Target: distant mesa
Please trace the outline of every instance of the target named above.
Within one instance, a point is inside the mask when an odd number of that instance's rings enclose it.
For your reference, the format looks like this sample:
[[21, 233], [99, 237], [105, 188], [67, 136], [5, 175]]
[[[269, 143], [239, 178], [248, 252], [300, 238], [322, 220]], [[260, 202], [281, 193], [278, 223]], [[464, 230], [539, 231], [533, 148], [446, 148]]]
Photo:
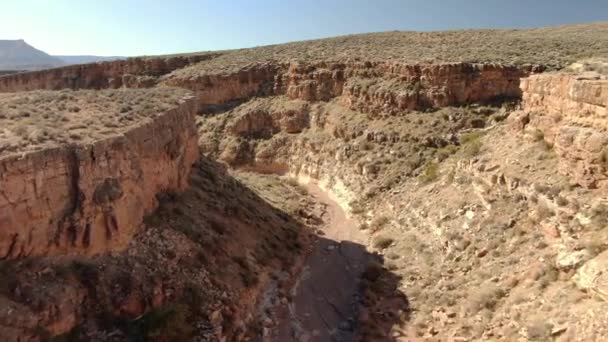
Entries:
[[124, 59], [125, 57], [114, 56], [106, 57], [88, 55], [68, 56], [52, 56], [43, 51], [37, 49], [27, 43], [22, 39], [16, 40], [0, 40], [0, 75], [9, 73], [9, 71], [25, 71], [45, 69], [74, 64], [81, 64]]
[[105, 56], [83, 55], [58, 55], [53, 57], [59, 58], [65, 65], [80, 64], [94, 63], [99, 62], [112, 61], [126, 59], [126, 57], [122, 56]]

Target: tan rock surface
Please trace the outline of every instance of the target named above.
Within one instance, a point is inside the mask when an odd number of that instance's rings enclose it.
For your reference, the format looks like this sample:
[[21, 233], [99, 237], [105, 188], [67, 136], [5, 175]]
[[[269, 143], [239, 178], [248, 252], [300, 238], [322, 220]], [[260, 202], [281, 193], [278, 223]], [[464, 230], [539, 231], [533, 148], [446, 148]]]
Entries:
[[608, 79], [604, 76], [592, 73], [576, 74], [551, 74], [535, 75], [522, 79], [521, 86], [523, 93], [522, 107], [526, 114], [521, 118], [527, 118], [528, 122], [517, 124], [520, 129], [528, 125], [526, 129], [538, 138], [543, 139], [554, 146], [560, 160], [559, 171], [571, 177], [573, 181], [587, 187], [600, 187], [606, 185], [608, 180], [606, 141], [608, 142], [607, 124], [608, 110]]
[[579, 269], [574, 279], [579, 288], [593, 292], [608, 302], [608, 251], [606, 251], [590, 260]]
[[183, 189], [186, 185], [191, 166], [198, 157], [197, 136], [194, 127], [194, 116], [197, 106], [195, 99], [187, 98], [176, 107], [139, 124], [121, 134], [90, 143], [70, 143], [20, 155], [14, 153], [0, 159], [0, 255], [5, 258], [59, 254], [93, 254], [124, 249], [141, 223], [144, 215], [151, 213], [157, 205], [156, 195], [162, 191]]
[[216, 105], [238, 100], [246, 99], [254, 95], [285, 95], [291, 99], [299, 99], [307, 101], [327, 101], [340, 96], [342, 103], [351, 109], [373, 113], [393, 113], [415, 109], [434, 108], [471, 103], [481, 103], [520, 97], [519, 79], [543, 68], [499, 66], [501, 65], [456, 63], [452, 64], [410, 64], [379, 62], [337, 62], [296, 63], [259, 63], [248, 66], [232, 73], [219, 72], [193, 76], [182, 75], [178, 72], [164, 77], [162, 84], [187, 88], [196, 92], [201, 100], [201, 105]]
[[26, 91], [42, 89], [51, 90], [58, 90], [67, 88], [74, 89], [97, 89], [126, 87], [135, 88], [142, 88], [154, 86], [157, 78], [172, 71], [194, 63], [213, 58], [215, 54], [203, 54], [201, 55], [183, 56], [148, 58], [130, 58], [125, 60], [77, 65], [5, 76], [0, 78], [0, 92], [7, 92]]

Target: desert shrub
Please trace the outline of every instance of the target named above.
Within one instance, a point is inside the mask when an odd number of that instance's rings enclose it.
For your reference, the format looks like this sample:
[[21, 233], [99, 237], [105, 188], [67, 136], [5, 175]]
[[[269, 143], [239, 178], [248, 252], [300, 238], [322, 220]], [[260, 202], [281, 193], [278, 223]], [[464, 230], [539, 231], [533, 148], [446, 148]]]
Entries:
[[188, 341], [193, 338], [194, 328], [192, 324], [188, 321], [191, 314], [189, 306], [185, 304], [176, 304], [165, 307], [156, 309], [146, 314], [139, 319], [125, 324], [123, 329], [128, 336], [135, 339], [141, 339], [148, 340], [151, 338], [166, 338], [171, 341]]
[[558, 195], [556, 201], [557, 205], [563, 207], [568, 205], [569, 203], [569, 201], [564, 197], [560, 195]]
[[600, 203], [593, 206], [590, 211], [591, 221], [591, 227], [596, 230], [602, 229], [608, 225], [608, 206], [602, 203]]
[[446, 181], [451, 184], [452, 183], [454, 182], [456, 174], [454, 170], [450, 170], [452, 171], [449, 171], [446, 177]]
[[436, 162], [431, 162], [426, 165], [420, 176], [420, 180], [424, 183], [430, 183], [436, 181], [439, 177], [439, 166]]
[[545, 321], [536, 321], [526, 326], [526, 335], [529, 340], [534, 341], [546, 341], [551, 340], [551, 333], [552, 325]]
[[581, 60], [569, 66], [566, 70], [569, 71], [575, 72], [594, 71], [603, 74], [608, 75], [608, 59], [598, 58], [591, 58], [589, 59]]
[[370, 142], [366, 141], [365, 141], [360, 144], [360, 150], [363, 151], [370, 151], [374, 149], [374, 144]]
[[539, 202], [536, 208], [535, 218], [534, 219], [535, 223], [538, 223], [546, 219], [555, 215], [555, 211], [550, 208], [543, 202], [543, 203]]
[[378, 216], [373, 219], [369, 225], [373, 232], [377, 231], [381, 229], [390, 221], [388, 217], [381, 215], [383, 216]]
[[364, 206], [360, 203], [357, 201], [353, 201], [349, 203], [350, 210], [352, 214], [362, 214], [365, 210]]
[[462, 135], [460, 138], [460, 142], [462, 146], [462, 153], [465, 157], [470, 158], [478, 155], [481, 151], [483, 145], [481, 139], [484, 134], [482, 131], [474, 131]]
[[77, 277], [82, 283], [88, 284], [95, 285], [96, 282], [99, 276], [99, 271], [96, 265], [90, 262], [82, 261], [75, 260], [69, 264], [69, 271]]
[[375, 238], [373, 242], [374, 247], [380, 249], [385, 249], [387, 248], [393, 243], [394, 239], [387, 236], [380, 236], [376, 238]]
[[458, 147], [454, 145], [448, 145], [439, 149], [437, 152], [437, 157], [439, 161], [442, 161], [446, 159], [450, 156], [454, 154], [458, 151]]
[[287, 178], [285, 182], [291, 186], [296, 187], [300, 186], [299, 181], [298, 183], [297, 179], [293, 178]]
[[552, 265], [547, 265], [544, 269], [542, 274], [538, 280], [539, 281], [538, 283], [539, 287], [544, 289], [557, 280], [559, 276], [559, 272], [555, 266], [551, 264]]
[[460, 143], [464, 145], [472, 142], [477, 141], [483, 137], [484, 133], [481, 131], [474, 131], [472, 132], [466, 133], [461, 135], [460, 138]]
[[473, 314], [485, 309], [493, 311], [497, 304], [499, 300], [505, 296], [505, 291], [501, 288], [493, 284], [488, 284], [484, 285], [481, 285], [481, 288], [472, 289], [469, 295], [468, 301], [466, 304], [466, 308], [467, 312]]
[[259, 279], [257, 273], [253, 270], [251, 266], [245, 257], [239, 256], [233, 256], [232, 259], [239, 265], [241, 269], [239, 272], [239, 274], [243, 283], [246, 287], [250, 287], [258, 283]]
[[368, 281], [372, 282], [376, 282], [381, 276], [383, 272], [383, 265], [377, 262], [370, 262], [366, 267], [362, 275], [362, 278]]
[[534, 141], [539, 142], [539, 141], [544, 140], [544, 135], [543, 131], [539, 129], [535, 129], [532, 133], [532, 137]]
[[480, 140], [475, 140], [464, 145], [463, 148], [463, 155], [470, 158], [475, 156], [479, 154], [480, 153], [482, 148], [482, 144]]

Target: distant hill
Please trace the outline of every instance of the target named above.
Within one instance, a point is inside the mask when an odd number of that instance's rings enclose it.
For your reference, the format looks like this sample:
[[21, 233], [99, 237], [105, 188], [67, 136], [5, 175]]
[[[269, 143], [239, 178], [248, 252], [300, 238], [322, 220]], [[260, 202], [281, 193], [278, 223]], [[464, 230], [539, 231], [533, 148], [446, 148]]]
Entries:
[[56, 67], [66, 64], [60, 59], [52, 56], [27, 44], [25, 41], [20, 39], [21, 40], [0, 40], [0, 70], [32, 70]]
[[44, 69], [75, 64], [81, 64], [126, 59], [126, 57], [118, 56], [109, 56], [75, 55], [71, 56], [67, 55], [57, 56], [52, 56], [43, 51], [37, 49], [27, 43], [23, 39], [17, 40], [0, 40], [0, 70], [4, 75], [9, 73], [9, 71], [23, 71]]
[[126, 59], [126, 57], [120, 56], [104, 56], [82, 55], [68, 55], [66, 56], [60, 55], [53, 56], [58, 58], [68, 65], [75, 64], [82, 64], [117, 60]]
[[0, 76], [4, 76], [13, 74], [27, 71], [25, 70], [0, 70]]

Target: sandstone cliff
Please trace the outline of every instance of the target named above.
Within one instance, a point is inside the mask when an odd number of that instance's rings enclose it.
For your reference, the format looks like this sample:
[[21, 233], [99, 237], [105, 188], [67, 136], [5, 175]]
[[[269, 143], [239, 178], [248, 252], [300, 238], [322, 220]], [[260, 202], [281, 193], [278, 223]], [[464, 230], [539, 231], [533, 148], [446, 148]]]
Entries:
[[4, 76], [0, 77], [0, 92], [12, 92], [44, 89], [49, 90], [58, 90], [67, 88], [74, 89], [97, 89], [127, 87], [139, 88], [154, 86], [158, 77], [185, 66], [205, 60], [213, 58], [215, 54], [202, 54], [204, 55], [180, 56], [171, 57], [133, 58], [125, 60], [76, 65], [44, 70]]
[[395, 113], [402, 111], [435, 108], [472, 103], [489, 103], [521, 96], [519, 80], [532, 72], [543, 71], [541, 67], [520, 67], [485, 64], [465, 64], [413, 65], [382, 62], [318, 62], [314, 63], [266, 63], [254, 64], [232, 73], [206, 73], [194, 75], [183, 74], [181, 70], [163, 77], [161, 84], [182, 87], [195, 91], [199, 95], [202, 105], [216, 105], [238, 100], [245, 100], [255, 95], [285, 95], [292, 99], [299, 99], [309, 101], [327, 101], [339, 96], [345, 105], [354, 110], [376, 113]]
[[441, 107], [471, 103], [487, 103], [520, 97], [519, 79], [533, 72], [543, 71], [542, 67], [460, 63], [450, 64], [407, 64], [391, 62], [315, 62], [303, 63], [271, 62], [255, 63], [231, 72], [220, 71], [192, 74], [184, 73], [184, 68], [192, 64], [202, 64], [216, 56], [209, 54], [184, 57], [150, 58], [137, 58], [126, 60], [74, 66], [0, 77], [0, 92], [9, 92], [42, 89], [93, 89], [131, 87], [150, 87], [157, 84], [181, 87], [195, 91], [202, 105], [220, 105], [258, 95], [286, 95], [290, 98], [311, 101], [327, 101], [338, 96], [350, 109], [374, 113], [395, 113], [402, 111]]
[[523, 99], [522, 103], [523, 111], [519, 116], [519, 128], [527, 126], [526, 130], [539, 139], [543, 139], [554, 146], [560, 159], [559, 171], [572, 177], [574, 181], [584, 186], [593, 187], [604, 186], [608, 179], [607, 168], [608, 152], [605, 147], [608, 140], [606, 118], [608, 114], [608, 80], [605, 76], [589, 73], [584, 75], [568, 74], [556, 74], [538, 75], [522, 80]]
[[157, 204], [156, 194], [163, 191], [185, 189], [191, 166], [198, 158], [197, 136], [194, 127], [194, 120], [197, 104], [193, 98], [186, 98], [177, 107], [157, 115], [151, 121], [144, 121], [122, 134], [91, 143], [74, 143], [22, 154], [10, 154], [0, 159], [0, 255], [5, 258], [59, 254], [93, 254], [124, 249], [137, 230], [144, 216], [152, 212]]

